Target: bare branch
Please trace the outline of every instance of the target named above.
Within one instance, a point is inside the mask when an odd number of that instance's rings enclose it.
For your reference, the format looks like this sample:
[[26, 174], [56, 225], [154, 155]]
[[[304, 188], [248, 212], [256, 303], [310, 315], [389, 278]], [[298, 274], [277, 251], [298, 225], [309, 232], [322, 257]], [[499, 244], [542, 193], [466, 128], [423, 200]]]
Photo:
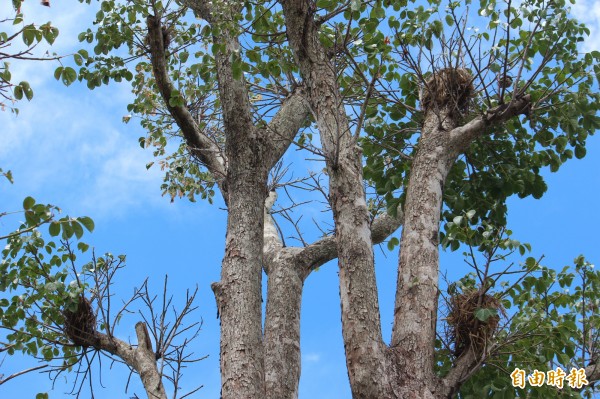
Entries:
[[42, 369], [47, 367], [48, 366], [46, 363], [45, 365], [41, 365], [27, 369], [17, 372], [5, 378], [0, 378], [0, 385], [1, 385], [7, 382], [12, 379], [30, 372]]

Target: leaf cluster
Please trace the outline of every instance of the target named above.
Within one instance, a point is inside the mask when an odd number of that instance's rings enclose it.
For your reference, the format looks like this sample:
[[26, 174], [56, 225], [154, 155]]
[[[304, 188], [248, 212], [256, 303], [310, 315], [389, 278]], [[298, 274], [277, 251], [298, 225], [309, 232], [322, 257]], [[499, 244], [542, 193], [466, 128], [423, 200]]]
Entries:
[[[511, 196], [540, 198], [548, 189], [541, 172], [546, 168], [555, 173], [568, 159], [585, 157], [585, 142], [600, 126], [598, 114], [600, 99], [595, 87], [598, 83], [600, 51], [580, 54], [579, 45], [589, 34], [589, 29], [570, 16], [564, 1], [545, 2], [534, 0], [516, 3], [498, 3], [484, 0], [475, 5], [470, 2], [452, 3], [447, 7], [435, 1], [429, 1], [429, 8], [421, 6], [409, 7], [396, 14], [387, 8], [385, 13], [389, 28], [384, 31], [372, 18], [366, 19], [360, 32], [361, 36], [350, 49], [356, 62], [355, 74], [363, 75], [362, 96], [370, 81], [376, 81], [376, 94], [365, 104], [363, 149], [366, 157], [364, 173], [378, 194], [385, 196], [389, 210], [394, 211], [401, 204], [413, 153], [418, 146], [417, 138], [422, 118], [420, 96], [432, 73], [450, 67], [464, 68], [471, 71], [477, 94], [462, 118], [462, 124], [486, 115], [489, 110], [509, 102], [518, 93], [531, 95], [533, 105], [527, 114], [500, 125], [489, 124], [486, 132], [470, 146], [454, 165], [444, 187], [444, 219], [446, 223], [470, 209], [476, 210], [475, 223], [484, 220], [496, 225], [504, 225], [506, 221], [506, 199]], [[513, 84], [503, 88], [498, 81], [499, 75], [511, 76]], [[468, 13], [469, 7], [478, 7], [478, 18]], [[369, 46], [376, 46], [375, 55], [368, 51]], [[341, 78], [342, 85], [348, 80], [347, 75]]]
[[[0, 213], [0, 217], [21, 214], [25, 217], [16, 231], [0, 236], [0, 240], [6, 240], [0, 264], [0, 328], [5, 333], [2, 350], [11, 355], [18, 352], [49, 362], [58, 358], [64, 359], [61, 368], [69, 368], [77, 352], [74, 347], [64, 335], [62, 329], [63, 315], [61, 310], [77, 304], [77, 300], [85, 288], [77, 276], [72, 275], [76, 255], [70, 246], [69, 239], [82, 237], [84, 228], [89, 231], [94, 230], [94, 223], [90, 217], [71, 218], [67, 216], [57, 219], [54, 215], [61, 210], [53, 205], [37, 203], [33, 197], [26, 197], [23, 201], [21, 211]], [[51, 237], [60, 236], [61, 242], [45, 239], [39, 229], [44, 225], [48, 225], [48, 231]], [[83, 242], [78, 242], [77, 247], [82, 254], [90, 248]], [[75, 280], [67, 282], [69, 276]], [[7, 171], [6, 176], [11, 178]]]
[[55, 60], [61, 57], [48, 55], [41, 57], [35, 55], [36, 49], [39, 45], [45, 43], [52, 46], [60, 31], [49, 22], [41, 25], [25, 23], [23, 14], [20, 10], [21, 0], [13, 0], [14, 15], [3, 18], [0, 22], [0, 110], [7, 108], [18, 114], [18, 110], [12, 106], [16, 101], [24, 99], [31, 100], [33, 96], [33, 91], [28, 81], [14, 82], [10, 68], [12, 61], [29, 60], [34, 61]]

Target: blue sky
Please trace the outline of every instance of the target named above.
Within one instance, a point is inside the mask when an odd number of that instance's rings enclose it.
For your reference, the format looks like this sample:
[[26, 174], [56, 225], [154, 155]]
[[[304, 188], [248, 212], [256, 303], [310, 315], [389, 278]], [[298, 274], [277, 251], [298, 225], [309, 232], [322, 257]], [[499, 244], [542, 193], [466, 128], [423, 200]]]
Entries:
[[[127, 254], [128, 267], [120, 273], [116, 288], [123, 299], [149, 275], [151, 285], [159, 292], [166, 273], [176, 301], [185, 297], [185, 289], [199, 287], [197, 317], [203, 317], [205, 327], [192, 348], [197, 355], [209, 357], [184, 373], [184, 391], [202, 383], [205, 387], [193, 397], [217, 398], [219, 394], [218, 347], [219, 325], [210, 283], [218, 280], [224, 244], [226, 214], [218, 200], [215, 205], [177, 200], [173, 203], [160, 195], [161, 173], [156, 167], [146, 171], [145, 165], [152, 160], [151, 152], [140, 148], [136, 139], [145, 134], [133, 119], [128, 125], [121, 122], [131, 98], [127, 84], [112, 84], [92, 91], [77, 83], [67, 89], [52, 77], [57, 62], [14, 64], [11, 68], [16, 81], [29, 80], [35, 92], [34, 100], [17, 104], [21, 113], [0, 112], [0, 167], [14, 171], [15, 185], [0, 182], [0, 210], [17, 210], [25, 196], [31, 195], [39, 201], [59, 205], [67, 215], [93, 217], [97, 229], [83, 240], [93, 245], [98, 253]], [[598, 208], [600, 187], [600, 137], [590, 137], [586, 159], [569, 162], [557, 173], [544, 172], [549, 188], [542, 200], [510, 200], [509, 223], [515, 238], [533, 244], [533, 256], [545, 255], [545, 264], [556, 268], [570, 264], [576, 255], [583, 254], [593, 263], [600, 262], [600, 247], [596, 231], [600, 223]], [[302, 372], [300, 398], [350, 398], [341, 339], [337, 269], [335, 263], [330, 263], [311, 275], [305, 285], [302, 320]], [[51, 8], [41, 7], [36, 1], [28, 0], [23, 5], [26, 21], [51, 22], [62, 31], [52, 50], [60, 54], [73, 53], [78, 47], [77, 34], [89, 25], [96, 10], [77, 1], [53, 0]], [[398, 252], [375, 250], [384, 336], [390, 337]], [[134, 377], [128, 396], [124, 392], [126, 368], [104, 362], [103, 381], [105, 388], [96, 390], [96, 398], [122, 398], [144, 393]], [[0, 398], [33, 398], [37, 392], [51, 390], [51, 382], [44, 376], [30, 374], [0, 386]], [[600, 1], [581, 1], [572, 11], [593, 30], [585, 49], [600, 49]], [[442, 254], [442, 268], [459, 275], [467, 272], [459, 254]], [[8, 374], [32, 365], [27, 359], [7, 358], [0, 366], [0, 373]], [[133, 315], [122, 322], [119, 337], [135, 339], [133, 326], [139, 319]], [[62, 398], [70, 386], [59, 380], [50, 396]], [[9, 15], [10, 1], [4, 0], [0, 6], [0, 16]], [[2, 219], [0, 223], [0, 233], [13, 229], [11, 221]]]

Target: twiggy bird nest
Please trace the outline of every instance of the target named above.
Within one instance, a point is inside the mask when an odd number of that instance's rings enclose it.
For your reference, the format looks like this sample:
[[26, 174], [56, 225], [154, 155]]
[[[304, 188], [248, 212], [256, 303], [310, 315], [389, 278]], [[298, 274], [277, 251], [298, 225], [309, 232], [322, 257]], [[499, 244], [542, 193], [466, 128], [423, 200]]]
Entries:
[[96, 316], [92, 308], [91, 303], [88, 299], [80, 295], [76, 310], [72, 311], [68, 309], [63, 309], [64, 323], [64, 331], [67, 336], [74, 344], [85, 347], [89, 346], [96, 329]]
[[[465, 293], [458, 294], [451, 297], [449, 305], [449, 314], [446, 320], [450, 327], [450, 338], [454, 345], [454, 353], [457, 358], [472, 347], [477, 354], [481, 354], [489, 340], [497, 330], [500, 319], [499, 314], [505, 314], [504, 309], [500, 301], [495, 297], [484, 293], [483, 296], [479, 290], [472, 290]], [[496, 309], [498, 314], [488, 317], [486, 321], [482, 321], [477, 318], [475, 314], [478, 309]]]
[[469, 70], [462, 68], [445, 68], [436, 71], [428, 78], [422, 91], [421, 98], [422, 106], [424, 111], [448, 109], [452, 114], [459, 115], [467, 110], [470, 102], [475, 92], [472, 75]]

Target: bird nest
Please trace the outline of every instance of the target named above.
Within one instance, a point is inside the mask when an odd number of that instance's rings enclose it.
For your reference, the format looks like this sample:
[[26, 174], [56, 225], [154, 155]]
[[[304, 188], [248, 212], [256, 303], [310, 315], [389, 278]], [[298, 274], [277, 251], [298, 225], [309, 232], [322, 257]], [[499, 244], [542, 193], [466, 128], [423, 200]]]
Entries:
[[[472, 290], [468, 292], [455, 295], [451, 297], [449, 305], [449, 314], [446, 320], [450, 328], [449, 336], [454, 345], [454, 353], [457, 358], [472, 347], [477, 354], [481, 354], [485, 348], [489, 340], [498, 329], [500, 318], [499, 314], [505, 315], [504, 309], [501, 303], [496, 297], [487, 294], [483, 294], [478, 290]], [[479, 320], [476, 316], [477, 309], [496, 309], [498, 314], [488, 317], [486, 321]]]
[[96, 316], [89, 300], [83, 296], [80, 296], [75, 311], [65, 308], [62, 312], [64, 319], [64, 331], [67, 337], [76, 345], [85, 347], [90, 346], [90, 343], [96, 331]]
[[462, 68], [445, 68], [436, 71], [427, 79], [421, 94], [422, 109], [426, 112], [432, 110], [441, 110], [446, 109], [455, 115], [459, 115], [467, 111], [470, 103], [475, 93], [473, 82], [473, 78], [469, 70]]

